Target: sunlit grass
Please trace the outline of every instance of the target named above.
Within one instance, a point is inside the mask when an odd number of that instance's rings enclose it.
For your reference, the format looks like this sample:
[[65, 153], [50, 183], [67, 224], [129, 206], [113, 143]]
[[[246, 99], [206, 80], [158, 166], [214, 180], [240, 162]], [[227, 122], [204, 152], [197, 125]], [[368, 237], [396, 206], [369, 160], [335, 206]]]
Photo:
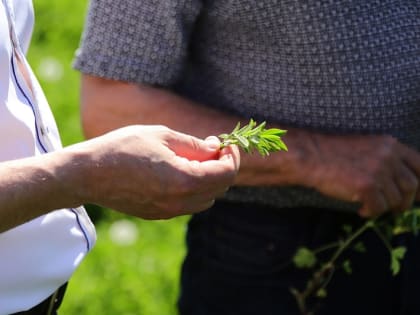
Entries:
[[65, 0], [56, 1], [34, 0], [35, 12], [35, 29], [28, 55], [29, 60], [42, 86], [51, 106], [61, 132], [63, 143], [67, 145], [82, 140], [82, 135], [79, 116], [79, 73], [72, 69], [71, 65], [75, 51], [78, 47], [88, 1], [84, 0], [75, 1]]
[[138, 220], [132, 220], [138, 230], [138, 240], [132, 244], [123, 245], [119, 242], [114, 242], [110, 236], [111, 220], [104, 220], [97, 225], [98, 231], [98, 241], [93, 251], [81, 265], [70, 283], [65, 301], [62, 307], [62, 314], [107, 314], [112, 315], [117, 314], [130, 315], [128, 314], [167, 315], [176, 314], [176, 301], [178, 293], [178, 280], [181, 261], [184, 254], [183, 231], [182, 227], [187, 218], [183, 217], [167, 221], [150, 222]]

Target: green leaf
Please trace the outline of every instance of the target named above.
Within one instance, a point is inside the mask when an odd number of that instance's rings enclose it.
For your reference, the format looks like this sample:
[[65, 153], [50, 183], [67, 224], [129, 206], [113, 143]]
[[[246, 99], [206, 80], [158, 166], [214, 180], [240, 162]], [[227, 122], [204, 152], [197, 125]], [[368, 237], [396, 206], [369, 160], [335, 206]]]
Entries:
[[240, 122], [238, 122], [233, 131], [232, 132], [232, 133], [236, 133], [240, 128]]
[[406, 248], [401, 246], [393, 249], [392, 250], [390, 254], [391, 254], [391, 270], [393, 275], [397, 275], [399, 273], [400, 269], [400, 262], [404, 257], [406, 252]]
[[353, 249], [357, 252], [361, 253], [365, 253], [366, 252], [366, 248], [363, 242], [358, 242], [354, 245]]
[[287, 132], [286, 130], [282, 130], [277, 128], [272, 128], [264, 130], [264, 134], [271, 135], [282, 136], [286, 134]]
[[257, 147], [257, 149], [261, 156], [269, 156], [269, 152], [266, 148], [262, 147]]
[[249, 136], [249, 140], [252, 144], [253, 145], [258, 145], [258, 144], [260, 140], [261, 139], [257, 136], [253, 135], [250, 137]]
[[350, 260], [347, 260], [343, 261], [342, 265], [343, 269], [346, 272], [344, 273], [350, 274], [352, 273], [352, 269]]
[[248, 149], [250, 144], [250, 143], [247, 138], [243, 137], [245, 136], [237, 135], [237, 139], [239, 142], [241, 146], [241, 147]]
[[351, 234], [352, 233], [353, 227], [351, 226], [352, 225], [346, 224], [342, 226], [342, 230], [347, 234]]
[[279, 145], [281, 149], [281, 150], [286, 151], [288, 151], [288, 149], [285, 143], [281, 140], [279, 140]]
[[255, 121], [251, 119], [249, 123], [241, 128], [242, 129], [239, 129], [238, 133], [243, 134], [245, 134], [251, 130], [253, 129], [256, 124], [256, 122]]
[[321, 288], [317, 290], [316, 295], [319, 298], [326, 298], [327, 296], [327, 292], [325, 288]]
[[406, 211], [396, 216], [395, 215], [395, 220], [394, 224], [392, 228], [392, 234], [395, 235], [407, 233], [413, 233], [415, 236], [420, 230], [420, 209], [416, 208], [415, 208], [408, 211]]
[[294, 265], [298, 268], [310, 268], [314, 267], [317, 261], [316, 254], [315, 256], [314, 252], [309, 249], [305, 247], [299, 247], [297, 251], [293, 258]]
[[263, 139], [264, 139], [269, 142], [276, 143], [278, 142], [279, 138], [279, 137], [275, 135], [265, 134], [263, 135]]
[[414, 235], [418, 236], [419, 227], [418, 225], [420, 220], [418, 218], [418, 213], [415, 211], [411, 211], [412, 213], [412, 223], [411, 221], [412, 228]]

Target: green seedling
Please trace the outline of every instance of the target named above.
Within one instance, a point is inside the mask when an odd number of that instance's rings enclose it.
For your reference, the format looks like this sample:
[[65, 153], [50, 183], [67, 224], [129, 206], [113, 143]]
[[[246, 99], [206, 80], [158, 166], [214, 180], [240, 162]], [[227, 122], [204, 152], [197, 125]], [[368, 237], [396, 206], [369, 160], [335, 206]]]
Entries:
[[221, 149], [229, 145], [237, 145], [247, 153], [252, 153], [256, 151], [262, 156], [267, 156], [272, 152], [283, 151], [287, 151], [287, 147], [281, 137], [285, 135], [287, 131], [275, 128], [265, 129], [266, 121], [258, 125], [252, 118], [249, 123], [241, 128], [240, 122], [238, 123], [231, 133], [218, 135], [222, 140], [221, 145]]

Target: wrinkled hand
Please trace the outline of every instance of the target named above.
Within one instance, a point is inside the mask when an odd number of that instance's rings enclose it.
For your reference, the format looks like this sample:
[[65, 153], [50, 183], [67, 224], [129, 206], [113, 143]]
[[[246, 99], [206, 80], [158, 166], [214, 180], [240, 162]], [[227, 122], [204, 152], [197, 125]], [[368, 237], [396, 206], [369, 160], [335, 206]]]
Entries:
[[70, 147], [70, 150], [77, 150], [81, 156], [81, 161], [87, 160], [89, 165], [85, 186], [87, 203], [94, 203], [136, 216], [147, 219], [159, 219], [197, 212], [209, 208], [217, 197], [222, 196], [233, 182], [239, 167], [239, 153], [236, 147], [229, 147], [220, 151], [220, 142], [215, 136], [204, 140], [180, 133], [161, 126], [129, 126], [109, 133], [81, 144]]
[[329, 196], [348, 201], [361, 203], [359, 214], [364, 217], [372, 217], [387, 211], [399, 212], [411, 208], [414, 201], [420, 199], [419, 185], [420, 173], [420, 154], [399, 142], [394, 138], [389, 136], [372, 135], [354, 136], [334, 136], [317, 134], [312, 137], [313, 150], [307, 161], [306, 181], [308, 185]]

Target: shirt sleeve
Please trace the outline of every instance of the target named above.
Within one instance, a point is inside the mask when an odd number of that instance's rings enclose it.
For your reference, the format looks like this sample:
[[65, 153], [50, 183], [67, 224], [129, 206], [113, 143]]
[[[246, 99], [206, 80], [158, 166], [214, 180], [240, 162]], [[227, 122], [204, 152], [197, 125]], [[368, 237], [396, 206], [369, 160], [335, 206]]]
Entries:
[[189, 36], [202, 7], [201, 0], [91, 0], [80, 47], [77, 51], [73, 66], [83, 73], [117, 80], [165, 86], [172, 86], [181, 75], [187, 55]]

